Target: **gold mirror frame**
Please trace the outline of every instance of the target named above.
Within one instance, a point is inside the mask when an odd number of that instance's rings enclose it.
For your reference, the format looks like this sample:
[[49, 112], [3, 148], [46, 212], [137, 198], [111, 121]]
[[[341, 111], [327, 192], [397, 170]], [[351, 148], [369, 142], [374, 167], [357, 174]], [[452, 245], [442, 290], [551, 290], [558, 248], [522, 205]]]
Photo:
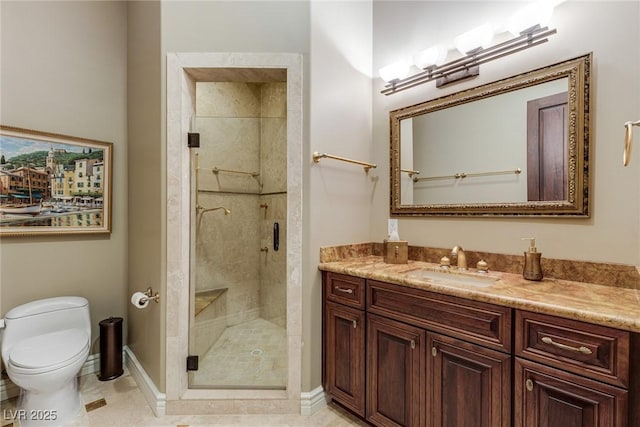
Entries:
[[[586, 55], [446, 96], [390, 112], [391, 150], [391, 215], [396, 216], [542, 216], [565, 217], [589, 217], [589, 196], [590, 106], [590, 71], [592, 60], [592, 52]], [[444, 204], [401, 205], [400, 128], [401, 120], [479, 100], [562, 78], [568, 78], [568, 179], [567, 200], [555, 201], [539, 201], [504, 203]]]

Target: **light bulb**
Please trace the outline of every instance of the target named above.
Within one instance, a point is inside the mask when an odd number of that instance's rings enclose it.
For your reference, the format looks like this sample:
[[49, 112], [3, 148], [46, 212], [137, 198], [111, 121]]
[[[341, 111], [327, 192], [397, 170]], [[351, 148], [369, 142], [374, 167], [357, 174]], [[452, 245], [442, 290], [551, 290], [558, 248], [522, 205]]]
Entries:
[[425, 69], [429, 67], [434, 65], [438, 66], [442, 64], [446, 60], [448, 49], [442, 45], [436, 45], [420, 52], [413, 56], [413, 61], [416, 66], [421, 69]]
[[519, 10], [511, 16], [506, 25], [507, 29], [512, 35], [517, 36], [524, 32], [537, 26], [544, 27], [548, 25], [554, 10], [554, 4], [550, 1], [538, 1], [527, 6]]
[[403, 79], [409, 75], [411, 65], [410, 61], [404, 59], [388, 65], [380, 69], [379, 70], [379, 75], [384, 81], [389, 82]]
[[458, 36], [454, 39], [454, 43], [457, 49], [464, 55], [480, 47], [485, 48], [489, 46], [493, 39], [493, 27], [488, 23], [472, 29]]

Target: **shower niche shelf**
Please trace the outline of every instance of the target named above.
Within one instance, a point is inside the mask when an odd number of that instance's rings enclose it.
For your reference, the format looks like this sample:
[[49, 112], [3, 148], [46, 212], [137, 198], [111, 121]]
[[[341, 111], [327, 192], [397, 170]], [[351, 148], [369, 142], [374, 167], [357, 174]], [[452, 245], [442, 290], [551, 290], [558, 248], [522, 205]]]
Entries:
[[194, 314], [196, 317], [225, 293], [227, 292], [227, 288], [226, 288], [196, 292], [195, 299], [195, 303]]

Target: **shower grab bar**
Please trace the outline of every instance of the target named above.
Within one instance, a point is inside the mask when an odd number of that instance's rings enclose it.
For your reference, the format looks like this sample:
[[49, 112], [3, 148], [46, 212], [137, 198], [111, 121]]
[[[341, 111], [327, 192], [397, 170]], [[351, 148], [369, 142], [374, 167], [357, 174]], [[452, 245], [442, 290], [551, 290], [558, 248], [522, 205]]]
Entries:
[[232, 173], [236, 174], [249, 175], [253, 177], [257, 177], [261, 174], [257, 172], [250, 172], [218, 168], [219, 167], [214, 167], [212, 168], [198, 168], [198, 170], [201, 170], [210, 171], [215, 174], [217, 174], [221, 172], [226, 173]]
[[[227, 191], [225, 190], [213, 189], [200, 188], [196, 190], [199, 193], [221, 194], [230, 195], [256, 195], [260, 196], [269, 195], [273, 195], [274, 193], [265, 193], [245, 191]], [[283, 192], [281, 193], [275, 193], [277, 194], [287, 194]]]
[[363, 166], [366, 174], [369, 170], [373, 168], [377, 168], [376, 164], [369, 163], [338, 156], [332, 155], [325, 153], [313, 152], [313, 163], [317, 163], [323, 158], [328, 158], [341, 161], [359, 165]]

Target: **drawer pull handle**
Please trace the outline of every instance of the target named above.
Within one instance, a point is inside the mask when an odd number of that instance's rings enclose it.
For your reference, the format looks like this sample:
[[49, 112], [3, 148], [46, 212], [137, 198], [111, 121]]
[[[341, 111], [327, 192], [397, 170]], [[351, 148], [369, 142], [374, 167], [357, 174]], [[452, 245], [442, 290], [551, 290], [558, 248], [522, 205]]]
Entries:
[[525, 382], [525, 386], [528, 391], [533, 391], [534, 385], [533, 381], [531, 379], [527, 379]]
[[357, 321], [355, 320], [351, 321], [353, 322], [353, 328], [356, 329], [357, 327]]
[[588, 354], [586, 355], [592, 354], [592, 352], [589, 348], [582, 346], [578, 347], [574, 347], [570, 346], [560, 343], [554, 342], [552, 338], [548, 337], [544, 337], [540, 340], [546, 344], [549, 344], [565, 350], [567, 350], [579, 352], [583, 354]]
[[415, 349], [416, 345], [415, 341], [413, 340], [411, 340], [410, 343], [411, 349]]
[[345, 293], [353, 294], [353, 289], [338, 287], [340, 286], [335, 286], [334, 290]]

